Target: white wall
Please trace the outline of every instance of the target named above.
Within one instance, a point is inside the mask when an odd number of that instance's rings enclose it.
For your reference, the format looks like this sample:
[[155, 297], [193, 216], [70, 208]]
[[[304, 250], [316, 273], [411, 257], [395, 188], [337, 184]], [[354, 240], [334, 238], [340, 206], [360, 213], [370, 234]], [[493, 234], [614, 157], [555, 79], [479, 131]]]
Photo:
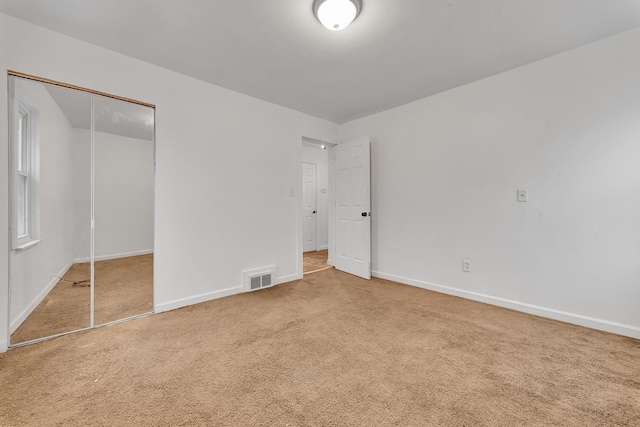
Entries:
[[[319, 145], [313, 144], [302, 144], [302, 162], [317, 164], [317, 240], [318, 250], [328, 249], [328, 221], [329, 189], [328, 154], [328, 150], [323, 150]], [[325, 189], [324, 193], [320, 190]]]
[[[23, 93], [39, 112], [40, 142], [40, 182], [39, 189], [40, 211], [40, 243], [27, 249], [10, 252], [12, 285], [10, 318], [12, 332], [17, 328], [57, 282], [55, 275], [63, 274], [71, 264], [74, 257], [74, 240], [73, 233], [74, 225], [77, 220], [73, 187], [74, 169], [72, 128], [63, 113], [42, 84], [16, 79], [15, 84], [16, 89]], [[7, 151], [6, 139], [3, 150]], [[5, 225], [2, 232], [6, 233]], [[3, 175], [7, 175], [5, 168]]]
[[[635, 30], [511, 71], [342, 126], [344, 141], [368, 134], [372, 138], [373, 267], [378, 275], [547, 315], [640, 337], [639, 287], [640, 257], [640, 178], [638, 173], [640, 118], [640, 30]], [[291, 198], [291, 189], [300, 189], [301, 136], [336, 142], [339, 126], [102, 49], [0, 14], [0, 39], [13, 41], [0, 44], [0, 70], [12, 69], [156, 104], [156, 306], [160, 311], [240, 291], [242, 270], [276, 264], [280, 281], [297, 277], [299, 194]], [[0, 73], [0, 200], [8, 201], [6, 73]], [[0, 244], [0, 352], [7, 345], [8, 247]], [[515, 203], [515, 189], [529, 188], [530, 203]], [[461, 258], [471, 258], [473, 273], [461, 273]], [[0, 209], [0, 224], [8, 224], [8, 209]], [[0, 227], [0, 240], [8, 242], [7, 227]]]
[[94, 138], [95, 202], [95, 255], [96, 259], [118, 257], [143, 253], [153, 252], [154, 194], [154, 146], [152, 141], [143, 140], [105, 133], [96, 132]]
[[[640, 155], [640, 28], [568, 52], [345, 125], [340, 129], [343, 141], [368, 134], [372, 141], [372, 268], [378, 276], [633, 336], [640, 338]], [[516, 203], [517, 188], [529, 189], [529, 203]], [[462, 273], [461, 259], [472, 260], [472, 273]]]
[[[0, 70], [11, 69], [156, 104], [155, 295], [156, 310], [161, 311], [241, 291], [242, 270], [276, 264], [278, 281], [296, 279], [299, 248], [297, 236], [299, 205], [298, 195], [291, 196], [291, 190], [300, 187], [301, 136], [334, 142], [338, 139], [338, 125], [181, 75], [41, 28], [0, 13], [0, 38], [13, 43], [0, 43]], [[6, 344], [7, 276], [0, 276], [0, 351]], [[0, 200], [7, 200], [6, 139], [0, 139]], [[6, 76], [3, 70], [0, 82], [0, 136], [7, 135]], [[7, 248], [0, 244], [0, 267], [6, 272]], [[7, 210], [0, 210], [0, 223], [8, 224]], [[7, 241], [6, 228], [0, 226], [0, 241]]]
[[76, 220], [73, 233], [74, 239], [74, 262], [85, 262], [90, 259], [91, 243], [91, 133], [90, 129], [73, 128], [72, 132], [74, 164], [73, 177], [73, 182], [75, 198]]
[[[94, 133], [95, 225], [95, 260], [118, 258], [153, 252], [154, 196], [154, 142], [145, 140], [98, 132]], [[77, 234], [79, 238], [76, 243], [76, 262], [90, 260], [90, 240], [89, 227], [83, 222], [86, 227]], [[78, 178], [75, 182], [85, 190], [90, 179], [90, 162], [76, 167]], [[90, 204], [82, 203], [81, 209], [85, 216], [90, 216]], [[88, 133], [80, 131], [81, 144]], [[85, 151], [90, 148], [85, 144], [80, 150]]]

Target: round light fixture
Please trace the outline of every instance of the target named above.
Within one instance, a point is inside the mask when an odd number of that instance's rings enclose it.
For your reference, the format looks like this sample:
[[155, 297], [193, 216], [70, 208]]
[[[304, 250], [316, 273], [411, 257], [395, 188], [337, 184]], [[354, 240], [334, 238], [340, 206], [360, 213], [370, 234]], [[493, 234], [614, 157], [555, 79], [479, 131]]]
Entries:
[[362, 0], [314, 0], [313, 5], [313, 12], [317, 19], [328, 29], [334, 31], [338, 31], [347, 27], [359, 14], [362, 8]]

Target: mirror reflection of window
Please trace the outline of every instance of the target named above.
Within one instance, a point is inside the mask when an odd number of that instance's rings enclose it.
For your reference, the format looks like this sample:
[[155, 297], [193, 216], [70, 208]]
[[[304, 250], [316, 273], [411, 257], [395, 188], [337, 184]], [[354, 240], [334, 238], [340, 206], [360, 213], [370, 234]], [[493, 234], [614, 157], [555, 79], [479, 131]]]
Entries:
[[39, 116], [38, 111], [26, 98], [22, 93], [18, 92], [16, 98], [17, 111], [15, 124], [16, 130], [13, 149], [16, 154], [14, 182], [15, 224], [15, 230], [12, 237], [14, 249], [21, 248], [35, 243], [38, 239], [39, 224], [38, 220], [39, 200], [37, 179], [39, 174], [39, 143], [38, 138], [39, 132]]

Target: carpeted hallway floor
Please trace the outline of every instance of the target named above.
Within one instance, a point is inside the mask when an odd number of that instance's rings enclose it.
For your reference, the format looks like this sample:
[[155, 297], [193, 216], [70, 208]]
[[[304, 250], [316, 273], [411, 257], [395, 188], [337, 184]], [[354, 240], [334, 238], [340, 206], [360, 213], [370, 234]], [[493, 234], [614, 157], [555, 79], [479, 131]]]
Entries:
[[331, 269], [306, 276], [303, 280], [252, 293], [238, 295], [8, 351], [0, 356], [0, 425], [151, 425], [318, 426], [344, 425], [459, 426], [553, 425], [570, 426], [640, 426], [640, 341], [604, 333], [381, 280], [366, 281]]
[[305, 274], [319, 271], [330, 268], [332, 267], [327, 264], [328, 260], [328, 250], [324, 250], [316, 251], [312, 251], [303, 253], [303, 274]]

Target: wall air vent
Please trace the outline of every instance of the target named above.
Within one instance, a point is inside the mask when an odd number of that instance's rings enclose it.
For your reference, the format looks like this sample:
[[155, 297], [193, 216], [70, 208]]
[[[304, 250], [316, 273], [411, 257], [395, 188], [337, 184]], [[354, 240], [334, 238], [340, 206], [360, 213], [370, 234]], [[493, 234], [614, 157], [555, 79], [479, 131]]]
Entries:
[[269, 266], [258, 269], [245, 271], [243, 273], [243, 286], [245, 291], [247, 292], [270, 287], [275, 284], [275, 280], [276, 266]]

